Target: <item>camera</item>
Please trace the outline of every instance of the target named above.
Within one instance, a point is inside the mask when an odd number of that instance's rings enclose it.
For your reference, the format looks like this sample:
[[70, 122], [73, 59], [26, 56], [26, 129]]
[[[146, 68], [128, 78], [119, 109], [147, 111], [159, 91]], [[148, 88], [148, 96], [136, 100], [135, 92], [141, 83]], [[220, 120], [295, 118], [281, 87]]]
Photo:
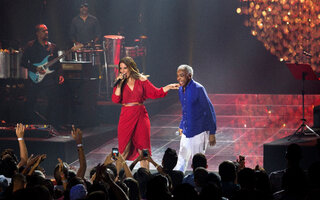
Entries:
[[117, 159], [115, 158], [119, 156], [119, 152], [118, 148], [112, 148], [112, 157], [115, 161]]
[[149, 156], [149, 152], [148, 149], [143, 149], [142, 152], [143, 157], [148, 157]]

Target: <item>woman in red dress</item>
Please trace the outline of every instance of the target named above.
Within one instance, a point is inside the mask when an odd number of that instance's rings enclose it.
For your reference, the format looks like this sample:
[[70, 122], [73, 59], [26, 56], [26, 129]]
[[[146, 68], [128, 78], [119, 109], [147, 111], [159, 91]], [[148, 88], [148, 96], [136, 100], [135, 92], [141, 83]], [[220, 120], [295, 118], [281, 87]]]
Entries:
[[[116, 79], [120, 81], [118, 85], [113, 88], [112, 101], [115, 103], [121, 103], [122, 105], [118, 127], [118, 141], [119, 151], [126, 160], [133, 160], [137, 158], [143, 149], [148, 149], [151, 154], [150, 131], [150, 122], [148, 114], [143, 102], [149, 98], [154, 99], [166, 96], [167, 92], [172, 89], [178, 89], [180, 84], [170, 84], [161, 88], [156, 88], [147, 78], [147, 76], [141, 74], [138, 69], [134, 60], [130, 57], [123, 57], [119, 63], [119, 70], [120, 74]], [[148, 162], [146, 161], [140, 163], [142, 167], [148, 168]]]

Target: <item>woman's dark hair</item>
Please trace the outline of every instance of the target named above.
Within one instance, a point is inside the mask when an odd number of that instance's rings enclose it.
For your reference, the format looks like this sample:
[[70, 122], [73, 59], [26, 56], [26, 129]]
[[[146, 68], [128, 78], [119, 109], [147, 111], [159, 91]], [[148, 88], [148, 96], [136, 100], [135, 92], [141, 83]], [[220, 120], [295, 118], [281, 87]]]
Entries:
[[139, 168], [135, 174], [134, 172], [134, 179], [138, 181], [139, 184], [141, 197], [144, 199], [146, 198], [147, 184], [147, 183], [153, 176], [148, 169], [144, 168]]
[[11, 156], [8, 156], [6, 157], [2, 160], [0, 160], [0, 174], [4, 175], [5, 177], [12, 178], [13, 175], [17, 172], [18, 172], [17, 163]]
[[15, 161], [16, 162], [18, 163], [18, 159], [16, 155], [15, 154], [13, 149], [4, 149], [6, 150], [2, 151], [0, 160], [1, 159], [3, 159], [7, 156], [8, 156], [12, 157]]
[[123, 63], [129, 68], [131, 75], [134, 79], [138, 79], [142, 76], [141, 75], [134, 60], [130, 57], [123, 57], [120, 61], [118, 66], [119, 72], [120, 70], [120, 64]]

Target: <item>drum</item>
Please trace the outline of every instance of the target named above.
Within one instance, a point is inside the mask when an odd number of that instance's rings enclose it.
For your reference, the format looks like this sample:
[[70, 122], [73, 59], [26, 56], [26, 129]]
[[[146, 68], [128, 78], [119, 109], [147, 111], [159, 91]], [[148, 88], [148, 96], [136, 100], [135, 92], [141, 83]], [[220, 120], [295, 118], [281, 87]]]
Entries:
[[135, 47], [124, 47], [125, 51], [125, 56], [128, 56], [133, 58], [137, 57], [137, 46]]
[[118, 65], [120, 60], [123, 55], [123, 48], [125, 36], [115, 35], [107, 35], [105, 36], [104, 37], [103, 45], [106, 55], [106, 59], [107, 65]]
[[74, 56], [75, 54], [74, 58], [75, 56], [75, 61], [83, 62], [84, 61], [90, 61], [92, 60], [91, 56], [91, 52], [90, 49], [84, 48], [82, 48], [80, 49], [76, 51], [75, 50]]
[[7, 79], [7, 78], [18, 79], [26, 79], [28, 78], [28, 74], [27, 69], [20, 66], [20, 61], [22, 54], [21, 52], [14, 50], [13, 49], [10, 53], [8, 50], [0, 50], [0, 78]]
[[18, 51], [12, 51], [10, 55], [10, 78], [17, 79], [27, 79], [28, 77], [28, 70], [25, 68], [20, 66], [20, 61], [22, 56], [22, 52]]
[[66, 52], [68, 51], [64, 50], [59, 50], [58, 52], [58, 56], [60, 56], [64, 54], [65, 54], [59, 61], [61, 62], [68, 61], [72, 61], [73, 60], [72, 57], [72, 52], [70, 52], [66, 54]]
[[137, 56], [140, 57], [146, 56], [147, 52], [147, 36], [143, 36], [143, 35], [139, 37], [140, 38], [135, 39], [135, 43], [137, 47]]
[[103, 59], [103, 50], [101, 49], [97, 49], [83, 48], [75, 52], [75, 61], [82, 62], [92, 62], [94, 66], [95, 65], [101, 65], [102, 61], [100, 60]]
[[6, 79], [4, 78], [10, 78], [10, 54], [8, 50], [4, 50], [0, 49], [0, 78]]

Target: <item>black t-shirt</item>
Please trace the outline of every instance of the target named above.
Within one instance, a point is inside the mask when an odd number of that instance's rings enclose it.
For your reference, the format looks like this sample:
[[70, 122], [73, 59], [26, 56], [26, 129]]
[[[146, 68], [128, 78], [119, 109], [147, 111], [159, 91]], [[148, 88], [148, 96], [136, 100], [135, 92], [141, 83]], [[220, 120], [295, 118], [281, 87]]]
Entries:
[[88, 15], [87, 19], [84, 21], [78, 14], [72, 21], [69, 34], [72, 41], [73, 40], [74, 40], [83, 44], [85, 44], [93, 40], [97, 37], [100, 38], [101, 36], [100, 26], [98, 21], [97, 18], [91, 15]]
[[[33, 41], [29, 41], [25, 49], [21, 59], [20, 65], [23, 67], [27, 68], [29, 71], [36, 72], [36, 66], [33, 65], [42, 62], [45, 57], [49, 55], [50, 55], [49, 60], [56, 58], [58, 56], [57, 53], [56, 45], [52, 43], [48, 42], [47, 45], [43, 46], [37, 41], [39, 40], [31, 40]], [[60, 66], [58, 63], [54, 65], [49, 69], [53, 69], [56, 71], [60, 70]], [[58, 73], [51, 73], [53, 74], [48, 74], [47, 76], [52, 78], [56, 78], [57, 74]]]

